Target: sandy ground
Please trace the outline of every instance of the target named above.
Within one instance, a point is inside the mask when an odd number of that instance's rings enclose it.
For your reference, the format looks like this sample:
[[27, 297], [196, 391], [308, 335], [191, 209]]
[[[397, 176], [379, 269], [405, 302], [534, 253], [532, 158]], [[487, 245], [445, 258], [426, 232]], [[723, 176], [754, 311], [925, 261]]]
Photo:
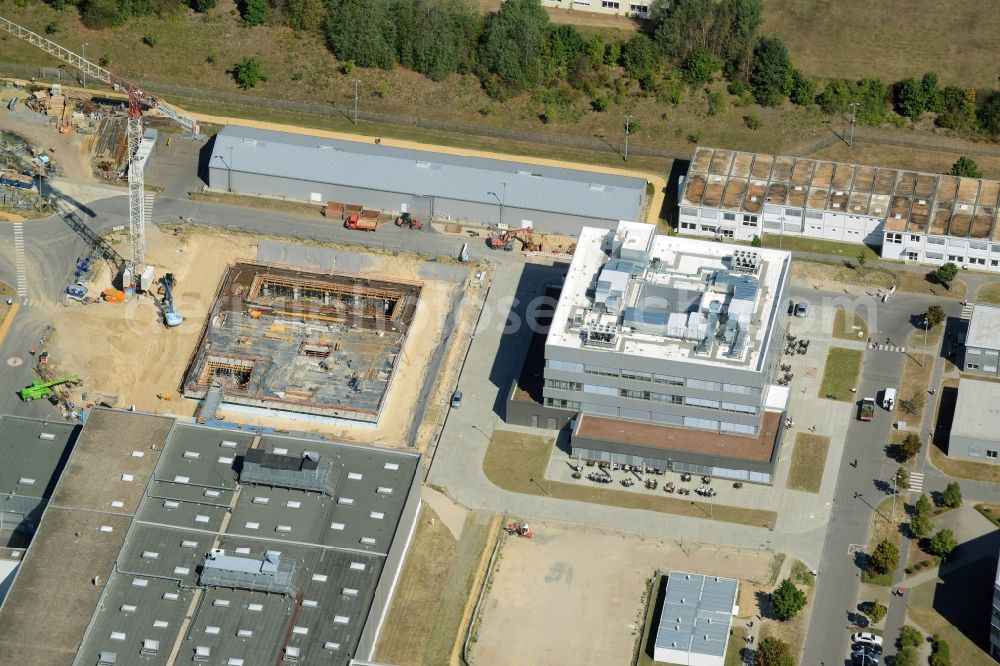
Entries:
[[15, 112], [4, 111], [3, 120], [3, 129], [19, 135], [33, 144], [57, 149], [48, 153], [51, 160], [62, 168], [64, 176], [80, 182], [97, 183], [97, 179], [93, 175], [90, 160], [91, 148], [95, 135], [86, 136], [73, 132], [69, 134], [60, 134], [55, 127], [39, 123], [40, 115], [20, 105]]
[[683, 552], [677, 544], [643, 541], [637, 538], [578, 531], [532, 523], [535, 534], [531, 540], [508, 538], [483, 607], [481, 626], [472, 653], [474, 664], [630, 664], [643, 607], [642, 597], [646, 582], [656, 569], [690, 570], [705, 574], [728, 575], [737, 570], [744, 579], [765, 578], [771, 559], [770, 553], [685, 545]]
[[[68, 308], [56, 303], [43, 303], [56, 329], [49, 346], [54, 372], [79, 374], [86, 384], [73, 395], [78, 403], [83, 390], [118, 397], [118, 407], [133, 404], [141, 411], [193, 416], [199, 403], [179, 397], [178, 389], [197, 344], [218, 285], [228, 264], [239, 258], [255, 258], [258, 237], [203, 229], [177, 237], [156, 227], [147, 228], [147, 260], [156, 267], [158, 276], [169, 270], [176, 275], [175, 307], [186, 319], [180, 327], [168, 330], [163, 324], [159, 308], [151, 297], [139, 296], [124, 304], [99, 303]], [[455, 285], [443, 281], [425, 280], [415, 317], [388, 396], [381, 423], [377, 429], [352, 428], [289, 418], [258, 417], [220, 409], [219, 417], [281, 429], [319, 432], [348, 440], [399, 447], [417, 405], [415, 387], [421, 386], [429, 359], [440, 335]], [[414, 280], [418, 279], [416, 261], [405, 256], [373, 256], [373, 267], [364, 273]], [[90, 293], [97, 294], [111, 283], [106, 270], [93, 279]], [[126, 242], [122, 231], [115, 240], [120, 247]], [[441, 371], [449, 375], [453, 370], [445, 362]], [[83, 340], [100, 342], [88, 345], [79, 344]]]

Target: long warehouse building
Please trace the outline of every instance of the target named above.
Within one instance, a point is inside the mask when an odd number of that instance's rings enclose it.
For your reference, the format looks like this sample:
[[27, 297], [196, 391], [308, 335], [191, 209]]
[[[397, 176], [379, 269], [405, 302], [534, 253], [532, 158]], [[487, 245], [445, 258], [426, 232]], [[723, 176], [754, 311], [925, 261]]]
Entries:
[[613, 227], [619, 221], [641, 219], [646, 197], [646, 180], [639, 178], [500, 160], [461, 156], [228, 125], [215, 137], [208, 163], [209, 189], [321, 204], [332, 200], [396, 214], [405, 211], [420, 219], [480, 223], [503, 223], [513, 229], [530, 226], [540, 231], [576, 235], [583, 226]]

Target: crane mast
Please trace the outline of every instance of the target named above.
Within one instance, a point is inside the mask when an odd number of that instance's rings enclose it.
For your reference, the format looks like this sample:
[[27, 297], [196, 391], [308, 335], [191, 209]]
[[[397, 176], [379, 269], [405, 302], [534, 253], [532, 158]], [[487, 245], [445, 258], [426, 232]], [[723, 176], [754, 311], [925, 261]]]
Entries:
[[147, 106], [172, 119], [194, 135], [199, 134], [199, 125], [193, 117], [181, 112], [131, 83], [52, 41], [0, 16], [0, 28], [34, 45], [60, 60], [76, 68], [90, 77], [110, 85], [117, 90], [124, 90], [128, 96], [127, 142], [128, 156], [129, 221], [130, 253], [123, 276], [123, 287], [134, 285], [138, 280], [144, 267], [145, 247], [145, 227], [151, 205], [144, 192], [143, 170], [138, 157], [138, 152], [142, 137], [142, 107]]

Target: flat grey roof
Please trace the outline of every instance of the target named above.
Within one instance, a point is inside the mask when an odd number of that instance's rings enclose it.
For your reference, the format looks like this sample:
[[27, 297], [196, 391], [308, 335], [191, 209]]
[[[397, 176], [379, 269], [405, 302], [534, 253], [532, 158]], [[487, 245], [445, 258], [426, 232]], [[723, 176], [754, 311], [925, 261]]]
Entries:
[[498, 201], [490, 192], [501, 194], [506, 182], [504, 205], [514, 208], [560, 213], [613, 221], [639, 219], [647, 182], [638, 178], [491, 159], [461, 156], [228, 125], [217, 134], [210, 163], [212, 168], [224, 168], [231, 164], [233, 171], [422, 196], [430, 196], [495, 205]]
[[79, 432], [81, 426], [63, 422], [55, 422], [0, 414], [0, 493], [47, 499], [51, 496], [56, 482]]
[[725, 655], [733, 610], [736, 603], [739, 581], [734, 579], [671, 571], [668, 577], [663, 607], [659, 620], [655, 642], [655, 648], [721, 657]]
[[974, 304], [965, 343], [968, 346], [992, 349], [1000, 349], [1000, 307], [983, 304]]
[[[299, 650], [300, 663], [348, 663], [354, 655], [419, 466], [417, 453], [270, 434], [263, 435], [182, 423], [169, 418], [97, 408], [92, 412], [0, 614], [0, 663], [40, 665], [96, 663], [100, 652], [116, 653], [119, 664], [166, 664], [176, 646], [178, 663], [190, 662], [199, 648], [210, 652], [210, 663], [275, 663], [288, 649]], [[237, 482], [241, 457], [252, 448], [294, 457], [310, 450], [337, 469], [335, 495]], [[208, 551], [222, 548], [230, 556], [260, 560], [268, 553], [278, 554], [295, 595], [200, 585], [199, 574]]]
[[1000, 442], [1000, 436], [997, 432], [997, 425], [1000, 421], [1000, 383], [970, 379], [961, 379], [959, 383], [958, 395], [950, 433], [951, 437], [964, 437], [981, 440]]

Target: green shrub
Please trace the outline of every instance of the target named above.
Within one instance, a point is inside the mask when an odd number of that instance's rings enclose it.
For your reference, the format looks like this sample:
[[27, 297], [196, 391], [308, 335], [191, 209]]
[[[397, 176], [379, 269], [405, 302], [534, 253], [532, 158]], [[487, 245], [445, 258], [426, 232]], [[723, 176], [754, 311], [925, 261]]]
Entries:
[[267, 81], [267, 76], [263, 71], [261, 59], [255, 56], [244, 57], [244, 58], [233, 66], [232, 73], [235, 80], [238, 86], [245, 90], [251, 89], [260, 83]]
[[800, 590], [795, 585], [790, 579], [786, 578], [779, 585], [771, 594], [772, 603], [775, 615], [779, 620], [786, 621], [792, 619], [806, 604], [806, 595]]
[[755, 114], [751, 113], [744, 116], [743, 119], [744, 125], [749, 129], [754, 131], [759, 130], [762, 124], [760, 118]]

